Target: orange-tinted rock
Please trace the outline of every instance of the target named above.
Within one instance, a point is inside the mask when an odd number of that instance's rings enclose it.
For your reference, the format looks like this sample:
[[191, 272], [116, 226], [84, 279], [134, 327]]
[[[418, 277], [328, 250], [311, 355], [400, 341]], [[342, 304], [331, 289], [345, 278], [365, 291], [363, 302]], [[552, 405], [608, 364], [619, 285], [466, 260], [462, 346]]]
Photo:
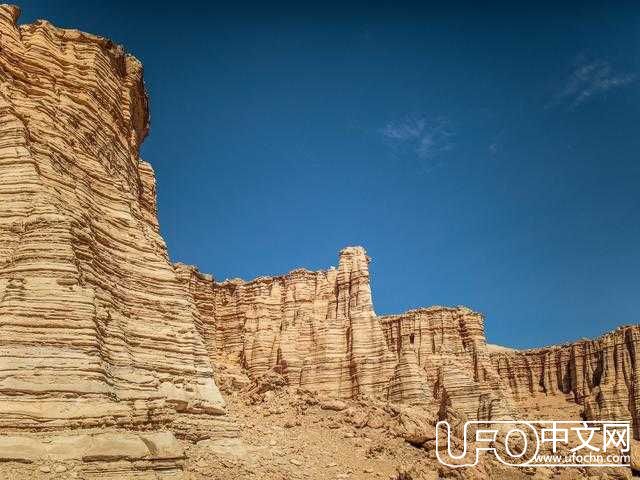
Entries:
[[485, 419], [510, 418], [515, 412], [509, 393], [505, 394], [504, 385], [491, 364], [484, 333], [484, 319], [480, 314], [464, 307], [451, 308], [443, 307], [432, 307], [409, 311], [405, 314], [381, 317], [388, 344], [402, 358], [406, 350], [413, 352], [411, 356], [420, 368], [405, 377], [403, 382], [406, 390], [417, 378], [421, 373], [434, 394], [432, 400], [438, 402], [444, 411], [448, 408], [453, 408], [472, 420]]
[[297, 270], [280, 277], [264, 277], [248, 282], [236, 280], [219, 283], [192, 267], [176, 265], [179, 276], [196, 299], [203, 336], [214, 361], [232, 361], [246, 368], [251, 377], [257, 378], [273, 369], [283, 374], [289, 384], [340, 398], [350, 398], [365, 394], [392, 401], [437, 406], [444, 418], [454, 411], [457, 418], [478, 419], [501, 419], [530, 417], [572, 419], [633, 420], [637, 430], [636, 366], [638, 326], [622, 329], [595, 341], [584, 341], [562, 347], [523, 352], [507, 348], [486, 345], [483, 316], [465, 307], [432, 307], [413, 310], [404, 314], [376, 317], [373, 312], [366, 254], [361, 247], [349, 247], [341, 253], [339, 268], [316, 272]]
[[196, 300], [203, 334], [214, 361], [231, 361], [243, 366], [254, 379], [273, 369], [284, 375], [290, 385], [340, 398], [352, 398], [364, 394], [396, 402], [430, 404], [457, 409], [470, 419], [508, 417], [514, 409], [509, 397], [501, 393], [505, 388], [490, 362], [485, 340], [482, 316], [468, 309], [436, 307], [416, 310], [397, 316], [377, 317], [373, 310], [366, 252], [360, 247], [348, 247], [341, 252], [338, 269], [315, 272], [297, 270], [281, 277], [264, 277], [248, 282], [237, 280], [218, 283], [211, 276], [199, 273], [193, 266], [177, 265], [178, 274]]

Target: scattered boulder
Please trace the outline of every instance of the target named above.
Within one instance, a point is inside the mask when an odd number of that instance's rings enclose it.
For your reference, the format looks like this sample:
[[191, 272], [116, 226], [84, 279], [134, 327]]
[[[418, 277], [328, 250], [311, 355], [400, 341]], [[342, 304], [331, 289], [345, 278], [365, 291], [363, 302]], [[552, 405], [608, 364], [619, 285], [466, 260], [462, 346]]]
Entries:
[[323, 410], [338, 411], [342, 411], [347, 410], [348, 406], [346, 402], [339, 400], [325, 400], [320, 403], [320, 408]]

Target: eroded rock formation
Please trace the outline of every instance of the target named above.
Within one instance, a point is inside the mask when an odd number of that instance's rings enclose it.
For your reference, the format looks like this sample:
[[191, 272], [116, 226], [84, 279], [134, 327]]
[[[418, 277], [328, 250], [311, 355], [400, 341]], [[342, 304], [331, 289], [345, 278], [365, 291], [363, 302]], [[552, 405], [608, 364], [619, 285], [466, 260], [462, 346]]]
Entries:
[[350, 247], [341, 251], [338, 268], [316, 272], [297, 270], [281, 277], [264, 277], [248, 282], [236, 280], [217, 283], [212, 276], [199, 273], [196, 268], [178, 264], [175, 269], [196, 300], [201, 328], [213, 361], [236, 361], [255, 379], [272, 369], [282, 374], [291, 385], [341, 398], [352, 398], [364, 394], [395, 401], [418, 403], [440, 403], [445, 415], [447, 408], [454, 408], [470, 419], [508, 417], [515, 412], [509, 396], [490, 360], [485, 340], [483, 316], [464, 307], [454, 308], [435, 307], [413, 311], [397, 316], [377, 317], [373, 310], [366, 252], [360, 247]]
[[361, 247], [350, 247], [342, 250], [338, 268], [319, 272], [297, 270], [281, 277], [262, 277], [250, 282], [235, 281], [215, 282], [211, 276], [199, 274], [194, 267], [177, 265], [176, 269], [196, 300], [204, 337], [213, 359], [231, 359], [241, 363], [254, 379], [273, 368], [286, 377], [290, 384], [344, 398], [352, 398], [359, 395], [381, 396], [385, 392], [396, 365], [396, 357], [387, 347], [381, 323], [373, 311], [368, 268], [369, 259]]
[[72, 428], [110, 427], [154, 429], [167, 427], [181, 436], [212, 435], [232, 429], [225, 418], [225, 404], [214, 382], [212, 365], [196, 325], [197, 314], [193, 300], [184, 290], [170, 262], [156, 221], [154, 180], [151, 167], [139, 158], [139, 147], [148, 130], [148, 113], [140, 63], [108, 40], [71, 30], [58, 29], [43, 21], [17, 26], [18, 8], [0, 6], [0, 430], [5, 431], [39, 431]]
[[638, 437], [637, 363], [640, 326], [626, 327], [596, 340], [523, 352], [486, 345], [483, 316], [465, 307], [432, 307], [413, 310], [404, 314], [376, 317], [372, 307], [367, 254], [361, 247], [348, 247], [341, 252], [338, 269], [315, 272], [297, 270], [280, 277], [262, 277], [249, 282], [234, 280], [220, 282], [190, 266], [176, 264], [179, 277], [196, 301], [200, 327], [213, 362], [230, 362], [241, 365], [254, 380], [272, 370], [282, 374], [290, 385], [341, 398], [353, 398], [363, 394], [396, 402], [439, 405], [441, 418], [492, 419], [523, 418], [536, 412], [536, 418], [583, 418], [633, 421]]
[[[413, 369], [432, 387], [433, 397], [441, 404], [444, 416], [447, 408], [453, 408], [470, 420], [483, 419], [511, 418], [517, 416], [514, 406], [490, 360], [484, 333], [484, 320], [481, 314], [464, 307], [451, 308], [441, 307], [432, 307], [409, 311], [405, 314], [381, 317], [388, 344], [402, 362], [414, 365]], [[416, 397], [411, 388], [403, 388], [400, 396]], [[407, 376], [404, 383], [409, 387], [411, 381], [415, 382], [419, 375], [414, 373], [411, 377]]]
[[[494, 419], [525, 417], [532, 411], [561, 413], [563, 417], [634, 421], [635, 437], [640, 437], [638, 369], [640, 326], [624, 327], [597, 340], [522, 352], [491, 348], [486, 345], [483, 316], [467, 308], [430, 307], [390, 316], [376, 316], [372, 303], [368, 257], [362, 247], [343, 248], [337, 268], [315, 272], [300, 269], [283, 276], [220, 282], [190, 266], [171, 263], [158, 227], [154, 170], [139, 157], [139, 148], [150, 126], [140, 63], [108, 40], [73, 30], [58, 29], [43, 21], [17, 26], [18, 8], [0, 5], [0, 475], [7, 477], [5, 461], [19, 478], [33, 478], [34, 471], [60, 473], [69, 468], [82, 478], [159, 478], [160, 473], [180, 479], [191, 442], [235, 436], [238, 430], [213, 379], [218, 365], [241, 369], [258, 385], [272, 374], [291, 388], [320, 395], [328, 411], [348, 410], [343, 400], [366, 399], [423, 410], [422, 426], [433, 418]], [[393, 407], [379, 409], [399, 418], [412, 444], [434, 439], [415, 427], [416, 421]], [[379, 422], [350, 410], [349, 417], [356, 425], [380, 428]], [[198, 443], [202, 456], [207, 457], [204, 443]], [[309, 408], [294, 400], [297, 409]]]
[[595, 340], [582, 340], [571, 344], [524, 351], [506, 351], [491, 353], [491, 360], [500, 377], [505, 380], [509, 390], [522, 410], [535, 411], [541, 418], [558, 417], [575, 417], [576, 413], [589, 420], [618, 420], [633, 421], [635, 438], [640, 437], [640, 372], [638, 363], [640, 351], [640, 327], [636, 325], [620, 328]]

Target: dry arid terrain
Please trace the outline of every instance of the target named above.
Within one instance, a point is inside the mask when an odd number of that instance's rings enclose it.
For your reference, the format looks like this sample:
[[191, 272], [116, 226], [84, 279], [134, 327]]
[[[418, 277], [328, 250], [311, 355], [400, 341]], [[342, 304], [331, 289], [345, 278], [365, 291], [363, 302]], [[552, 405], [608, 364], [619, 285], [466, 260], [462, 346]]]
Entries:
[[447, 478], [473, 479], [630, 478], [640, 467], [633, 444], [631, 468], [507, 468], [488, 455], [474, 468], [448, 468], [436, 461], [436, 422], [449, 421], [460, 447], [462, 427], [467, 420], [543, 419], [629, 421], [634, 439], [640, 439], [640, 328], [636, 325], [621, 327], [596, 339], [524, 352], [486, 344], [483, 315], [465, 307], [427, 307], [392, 316], [376, 316], [371, 295], [368, 257], [362, 246], [342, 249], [336, 267], [314, 272], [300, 269], [281, 276], [221, 281], [190, 266], [171, 262], [158, 225], [155, 176], [151, 165], [140, 158], [139, 149], [149, 129], [149, 111], [140, 62], [109, 40], [77, 31], [56, 28], [44, 20], [20, 26], [18, 7], [0, 5], [0, 479], [384, 479], [409, 480]]

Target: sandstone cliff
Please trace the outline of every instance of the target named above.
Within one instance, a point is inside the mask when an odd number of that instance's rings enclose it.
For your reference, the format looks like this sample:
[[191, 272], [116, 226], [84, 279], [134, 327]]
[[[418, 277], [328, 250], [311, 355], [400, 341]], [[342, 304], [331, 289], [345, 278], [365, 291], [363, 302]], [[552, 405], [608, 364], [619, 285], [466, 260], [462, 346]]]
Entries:
[[402, 315], [381, 317], [375, 315], [372, 304], [367, 254], [360, 246], [342, 249], [337, 269], [315, 272], [297, 270], [281, 277], [263, 277], [249, 282], [235, 281], [216, 282], [212, 276], [199, 273], [195, 268], [179, 264], [176, 268], [180, 277], [196, 300], [202, 332], [214, 363], [229, 361], [242, 365], [254, 380], [271, 370], [281, 373], [290, 385], [340, 398], [351, 398], [367, 395], [392, 401], [438, 405], [445, 417], [449, 408], [470, 419], [507, 418], [515, 414], [514, 406], [490, 360], [484, 336], [484, 321], [481, 315], [463, 307], [453, 308], [437, 307], [415, 310]]
[[[483, 316], [465, 307], [433, 307], [414, 310], [404, 314], [376, 317], [371, 302], [367, 256], [362, 248], [350, 247], [341, 252], [338, 269], [316, 272], [297, 270], [280, 277], [264, 277], [248, 282], [237, 280], [217, 283], [212, 276], [199, 273], [195, 267], [176, 265], [180, 278], [195, 298], [202, 332], [213, 362], [234, 362], [244, 368], [254, 380], [271, 370], [281, 373], [290, 385], [341, 398], [352, 398], [365, 394], [395, 402], [424, 405], [427, 410], [437, 407], [439, 418], [457, 419], [553, 418], [632, 421], [638, 438], [637, 357], [639, 326], [627, 327], [595, 340], [525, 352], [486, 346]], [[359, 355], [354, 354], [354, 334], [361, 338]], [[361, 364], [368, 365], [370, 374], [365, 374]]]
[[156, 221], [154, 176], [151, 167], [139, 158], [139, 148], [148, 130], [148, 110], [140, 63], [108, 40], [71, 30], [58, 29], [43, 21], [18, 27], [18, 8], [0, 6], [0, 429], [7, 431], [33, 430], [37, 431], [84, 427], [169, 428], [183, 436], [227, 430], [224, 402], [215, 384], [212, 366], [204, 344], [196, 328], [196, 309], [192, 298], [185, 293], [170, 262]]
[[503, 348], [491, 348], [486, 344], [483, 315], [464, 307], [432, 307], [413, 310], [403, 314], [377, 317], [373, 310], [366, 252], [360, 247], [348, 247], [341, 252], [338, 269], [314, 272], [299, 270], [277, 277], [263, 277], [247, 282], [236, 280], [220, 282], [190, 266], [176, 264], [178, 276], [195, 299], [199, 325], [213, 363], [237, 363], [255, 380], [272, 370], [283, 375], [289, 385], [339, 398], [351, 398], [368, 395], [394, 402], [422, 404], [427, 408], [437, 407], [440, 418], [472, 419], [494, 419], [525, 418], [537, 410], [536, 417], [632, 420], [638, 437], [637, 376], [638, 326], [622, 329], [595, 341], [584, 341], [569, 345], [524, 352]]
[[[418, 371], [431, 387], [432, 397], [439, 402], [444, 416], [447, 408], [452, 408], [469, 419], [502, 419], [516, 417], [517, 413], [502, 381], [491, 363], [485, 339], [483, 316], [465, 307], [450, 308], [442, 307], [432, 307], [409, 311], [402, 315], [381, 317], [388, 342], [403, 364], [413, 365], [414, 371]], [[415, 396], [407, 384], [395, 397], [401, 399], [407, 395], [411, 398]]]
[[[158, 227], [154, 169], [139, 158], [139, 149], [150, 125], [141, 64], [109, 40], [72, 30], [58, 29], [44, 21], [18, 26], [18, 8], [0, 5], [0, 475], [10, 479], [5, 468], [31, 479], [35, 471], [51, 473], [50, 461], [82, 478], [181, 478], [192, 442], [238, 435], [215, 381], [218, 367], [242, 369], [256, 385], [272, 374], [301, 396], [318, 394], [322, 398], [384, 402], [379, 409], [401, 421], [403, 435], [416, 445], [433, 438], [415, 428], [435, 419], [498, 419], [550, 415], [579, 419], [633, 420], [636, 438], [640, 438], [638, 367], [640, 326], [624, 327], [595, 340], [522, 352], [487, 347], [483, 316], [465, 307], [429, 307], [398, 315], [376, 316], [372, 302], [368, 257], [361, 246], [342, 249], [337, 268], [315, 272], [301, 269], [282, 276], [220, 282], [190, 266], [171, 263]], [[380, 429], [380, 422], [349, 411], [349, 423]], [[429, 421], [414, 422], [397, 405], [418, 409]], [[347, 409], [342, 401], [322, 405], [333, 412]], [[292, 399], [295, 409], [305, 410], [309, 404]], [[205, 458], [208, 443], [197, 443]]]
[[213, 281], [212, 277], [200, 274], [192, 267], [177, 264], [176, 269], [196, 300], [205, 339], [213, 360], [226, 358], [238, 361], [255, 379], [272, 368], [284, 375], [291, 384], [343, 398], [352, 398], [358, 395], [382, 396], [395, 369], [396, 357], [387, 347], [381, 323], [374, 313], [369, 282], [368, 259], [362, 247], [353, 247], [342, 250], [338, 268], [323, 272], [297, 270], [281, 277], [263, 277], [250, 282], [228, 281], [221, 283]]
[[544, 418], [563, 416], [571, 418], [577, 415], [589, 420], [627, 420], [633, 422], [635, 438], [640, 438], [640, 372], [638, 363], [640, 351], [640, 325], [620, 328], [595, 340], [584, 340], [565, 345], [525, 351], [506, 351], [491, 353], [491, 361], [521, 409]]

